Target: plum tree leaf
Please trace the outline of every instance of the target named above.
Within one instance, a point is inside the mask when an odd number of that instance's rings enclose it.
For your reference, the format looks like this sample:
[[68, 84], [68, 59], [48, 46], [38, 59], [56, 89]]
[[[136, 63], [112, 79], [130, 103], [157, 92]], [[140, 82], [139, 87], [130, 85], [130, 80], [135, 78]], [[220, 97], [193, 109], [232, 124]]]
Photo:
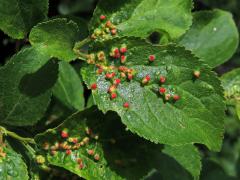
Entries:
[[[223, 131], [224, 106], [222, 89], [219, 81], [216, 75], [211, 70], [188, 51], [175, 45], [161, 46], [154, 46], [142, 40], [133, 38], [123, 38], [119, 39], [115, 39], [101, 43], [96, 43], [90, 50], [91, 54], [85, 67], [83, 67], [81, 72], [84, 80], [89, 88], [91, 88], [94, 100], [101, 111], [106, 112], [110, 110], [117, 112], [128, 129], [147, 139], [157, 143], [161, 143], [171, 145], [182, 145], [196, 143], [201, 143], [206, 145], [210, 149], [215, 150], [219, 150], [221, 146]], [[127, 46], [127, 51], [119, 61], [120, 53], [115, 49]], [[150, 62], [149, 55], [156, 61]], [[122, 60], [127, 61], [122, 64]]]
[[1, 0], [0, 3], [0, 29], [13, 38], [17, 39], [21, 39], [25, 37], [26, 35], [34, 25], [43, 20], [46, 19], [48, 11], [48, 0], [27, 0], [29, 1], [24, 0], [18, 1], [20, 0], [12, 0], [4, 1], [6, 0]]
[[74, 44], [79, 40], [80, 36], [80, 32], [76, 23], [70, 20], [69, 22], [66, 18], [57, 18], [55, 19], [40, 23], [33, 28], [29, 36], [30, 41], [33, 46], [35, 46], [42, 52], [49, 55], [51, 57], [55, 57], [61, 60], [70, 61], [76, 59], [76, 55], [73, 51]]
[[50, 101], [51, 95], [51, 88], [55, 83], [57, 78], [58, 66], [54, 61], [49, 61], [50, 57], [44, 54], [39, 53], [36, 49], [32, 48], [27, 48], [22, 50], [17, 54], [11, 58], [11, 60], [4, 66], [0, 68], [0, 119], [1, 123], [9, 124], [15, 126], [19, 126], [32, 125], [38, 121], [44, 114]]
[[163, 0], [137, 0], [121, 1], [109, 0], [107, 1], [101, 0], [94, 11], [94, 15], [90, 24], [90, 31], [92, 32], [100, 26], [100, 15], [105, 15], [107, 20], [110, 20], [116, 27], [119, 36], [124, 36], [147, 37], [151, 33], [155, 31], [162, 32], [168, 34], [169, 38], [176, 39], [187, 31], [191, 25], [192, 21], [191, 9], [192, 9], [192, 0], [171, 0], [167, 1]]
[[83, 110], [85, 101], [84, 99], [83, 92], [83, 85], [81, 80], [79, 76], [75, 70], [71, 65], [66, 62], [62, 61], [63, 62], [59, 62], [59, 74], [57, 82], [54, 87], [53, 90], [53, 95], [57, 97], [62, 103], [66, 105], [70, 108], [73, 108], [79, 110]]
[[[46, 152], [48, 163], [57, 166], [62, 167], [86, 179], [123, 179], [109, 168], [106, 161], [102, 147], [101, 143], [97, 140], [98, 138], [93, 133], [87, 124], [95, 120], [98, 116], [98, 120], [102, 120], [104, 117], [102, 113], [94, 108], [94, 111], [91, 109], [76, 113], [71, 116], [55, 129], [50, 129], [43, 133], [36, 136], [35, 139], [38, 143], [46, 149], [46, 144], [50, 145]], [[64, 130], [68, 132], [69, 138], [65, 139], [61, 137], [61, 132]], [[73, 143], [70, 138], [78, 140]], [[90, 155], [89, 151], [94, 151], [92, 155]], [[66, 154], [70, 150], [72, 154]], [[98, 155], [99, 159], [96, 158]]]
[[231, 14], [225, 11], [219, 10], [215, 10], [211, 11], [201, 11], [193, 13], [193, 24], [191, 28], [180, 38], [179, 43], [191, 51], [200, 58], [204, 60], [207, 64], [213, 68], [229, 60], [236, 50], [238, 46], [239, 38], [238, 31]]
[[190, 145], [176, 146], [165, 146], [165, 147], [162, 152], [172, 157], [180, 164], [186, 169], [190, 172], [195, 179], [199, 179], [201, 168], [201, 158], [198, 149], [193, 145], [192, 145], [188, 144]]
[[5, 180], [7, 179], [12, 180], [10, 179], [19, 180], [27, 180], [29, 179], [28, 174], [27, 167], [24, 161], [23, 160], [21, 155], [17, 153], [9, 147], [5, 146], [1, 146], [0, 148], [1, 152], [0, 159], [0, 180]]

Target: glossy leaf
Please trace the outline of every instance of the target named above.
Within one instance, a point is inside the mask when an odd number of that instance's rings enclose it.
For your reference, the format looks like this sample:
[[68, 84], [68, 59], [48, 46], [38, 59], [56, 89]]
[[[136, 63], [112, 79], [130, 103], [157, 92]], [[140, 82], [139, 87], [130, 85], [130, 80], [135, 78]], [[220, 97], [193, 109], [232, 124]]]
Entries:
[[90, 30], [91, 32], [100, 26], [100, 15], [106, 15], [106, 19], [111, 21], [116, 26], [119, 36], [124, 36], [147, 37], [151, 33], [155, 31], [168, 34], [169, 38], [176, 39], [187, 31], [191, 25], [192, 21], [191, 9], [192, 9], [192, 0], [168, 0], [170, 1], [162, 0], [135, 0], [121, 1], [109, 0], [107, 1], [101, 0], [97, 6], [94, 13], [90, 26]]
[[53, 89], [53, 95], [57, 97], [62, 103], [66, 105], [70, 108], [74, 108], [78, 110], [83, 110], [85, 101], [84, 99], [83, 92], [83, 85], [81, 80], [79, 76], [75, 70], [71, 65], [66, 62], [63, 61], [59, 63], [59, 73], [58, 80]]
[[1, 146], [0, 148], [2, 151], [0, 157], [0, 180], [27, 180], [29, 179], [28, 174], [27, 167], [24, 161], [23, 160], [21, 155], [17, 153], [13, 150], [8, 147]]
[[44, 114], [50, 101], [51, 93], [51, 88], [56, 81], [58, 68], [57, 64], [53, 61], [49, 61], [49, 56], [40, 53], [33, 48], [26, 48], [11, 58], [11, 60], [4, 66], [0, 68], [0, 119], [1, 123], [9, 124], [15, 126], [19, 126], [32, 125], [38, 121]]
[[[167, 179], [177, 179], [179, 178], [190, 179], [189, 174], [172, 158], [162, 153], [161, 152], [162, 146], [151, 143], [125, 130], [125, 126], [121, 122], [116, 113], [110, 112], [105, 115], [94, 107], [91, 108], [78, 113], [69, 118], [59, 127], [53, 130], [49, 130], [45, 133], [39, 135], [35, 138], [40, 145], [49, 142], [50, 144], [65, 141], [59, 137], [59, 132], [64, 128], [68, 128], [69, 136], [72, 137], [77, 137], [80, 133], [81, 137], [87, 136], [84, 132], [86, 127], [90, 128], [92, 133], [89, 137], [94, 137], [97, 135], [99, 137], [98, 141], [91, 139], [89, 144], [80, 147], [79, 150], [73, 151], [71, 156], [69, 157], [59, 150], [55, 156], [47, 155], [49, 163], [54, 165], [63, 167], [78, 175], [87, 179], [106, 179], [104, 172], [110, 175], [108, 178], [113, 179], [118, 179], [121, 177], [125, 179], [144, 179], [154, 170], [160, 173], [164, 180]], [[101, 160], [98, 162], [92, 162], [92, 157], [86, 154], [86, 149], [92, 149], [93, 146], [98, 147], [93, 150], [101, 152]], [[86, 167], [81, 170], [72, 167], [76, 166], [76, 154], [84, 160], [85, 166]], [[107, 168], [112, 171], [104, 171]], [[99, 174], [100, 170], [103, 172]], [[50, 149], [53, 146], [49, 146]], [[102, 168], [98, 167], [102, 165]]]
[[[47, 151], [47, 157], [48, 163], [57, 166], [62, 167], [86, 179], [123, 179], [112, 171], [107, 165], [101, 143], [97, 139], [96, 141], [95, 135], [91, 136], [86, 129], [89, 128], [87, 122], [95, 121], [97, 116], [101, 120], [104, 118], [103, 114], [96, 110], [94, 112], [91, 110], [87, 110], [73, 115], [56, 128], [54, 129], [50, 129], [44, 133], [36, 136], [36, 140], [41, 146], [47, 143], [51, 146], [49, 148], [57, 142], [62, 144], [68, 140], [60, 137], [61, 131], [67, 128], [70, 137], [79, 139], [77, 144], [82, 143], [84, 138], [89, 138], [89, 142], [87, 142], [82, 145], [77, 149], [72, 150], [71, 154], [69, 155], [66, 154], [66, 150], [59, 148], [56, 149], [55, 155], [51, 155], [51, 150]], [[81, 169], [79, 163], [77, 162], [77, 158], [81, 158], [82, 165]], [[94, 155], [88, 155], [88, 150], [94, 150]], [[98, 154], [100, 158], [99, 160], [94, 160], [94, 156]], [[74, 143], [67, 143], [72, 147], [74, 146]]]
[[48, 0], [27, 0], [29, 1], [23, 0], [1, 0], [0, 3], [0, 29], [2, 30], [11, 37], [16, 39], [20, 39], [24, 38], [33, 26], [39, 22], [44, 20], [47, 16], [48, 10]]
[[229, 60], [236, 50], [238, 46], [239, 41], [239, 37], [237, 28], [231, 14], [225, 11], [219, 10], [215, 10], [211, 11], [201, 11], [193, 13], [193, 24], [189, 31], [179, 40], [180, 45], [182, 45], [193, 52], [197, 56], [202, 59], [209, 65], [213, 68]]
[[55, 57], [61, 60], [70, 61], [76, 59], [76, 55], [74, 54], [73, 49], [75, 42], [79, 40], [80, 36], [79, 35], [80, 33], [78, 27], [76, 23], [70, 20], [70, 21], [64, 18], [58, 18], [56, 19], [50, 20], [39, 24], [33, 28], [29, 36], [30, 41], [32, 45], [37, 47], [40, 51], [52, 57]]
[[[223, 127], [224, 107], [220, 83], [215, 74], [188, 51], [183, 48], [174, 45], [164, 46], [154, 46], [138, 39], [127, 39], [123, 38], [96, 44], [91, 51], [93, 53], [104, 50], [106, 58], [106, 62], [95, 60], [96, 64], [100, 63], [104, 70], [101, 75], [97, 73], [99, 65], [90, 64], [82, 68], [82, 76], [89, 89], [95, 82], [98, 88], [92, 91], [94, 100], [100, 109], [104, 112], [111, 110], [117, 112], [121, 117], [122, 121], [132, 132], [136, 133], [140, 136], [157, 143], [161, 143], [171, 145], [179, 145], [197, 143], [201, 143], [206, 145], [213, 150], [219, 150], [221, 146], [223, 131]], [[120, 78], [120, 70], [112, 66], [120, 67], [119, 59], [112, 59], [109, 54], [112, 47], [119, 47], [124, 44], [127, 45], [128, 52], [125, 54], [127, 58], [125, 65], [133, 74], [133, 80], [129, 82], [126, 78], [122, 78], [121, 82], [116, 89], [117, 98], [111, 99], [110, 87], [113, 83], [115, 78]], [[114, 72], [116, 76], [111, 80], [107, 80], [105, 75]], [[202, 72], [199, 78], [194, 78], [193, 73], [197, 69]], [[142, 81], [148, 74], [151, 79], [147, 84], [143, 84]], [[155, 55], [156, 58], [154, 62], [148, 62], [149, 55]], [[159, 94], [159, 88], [161, 86], [167, 91], [164, 95]], [[166, 82], [162, 84], [159, 81], [160, 76], [166, 76]], [[176, 102], [172, 99], [174, 95], [179, 95], [181, 99]], [[129, 108], [123, 107], [127, 101]]]
[[193, 145], [185, 145], [181, 146], [165, 146], [165, 147], [162, 152], [172, 157], [180, 164], [192, 174], [192, 175], [195, 179], [199, 179], [201, 168], [201, 158], [198, 149]]

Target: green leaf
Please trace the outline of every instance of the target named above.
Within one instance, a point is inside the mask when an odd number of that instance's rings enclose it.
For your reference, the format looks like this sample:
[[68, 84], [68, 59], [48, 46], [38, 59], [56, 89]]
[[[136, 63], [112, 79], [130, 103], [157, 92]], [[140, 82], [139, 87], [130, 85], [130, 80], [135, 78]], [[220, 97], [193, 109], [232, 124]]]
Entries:
[[[90, 134], [85, 130], [89, 128], [87, 123], [94, 121], [98, 117], [100, 121], [104, 118], [103, 114], [96, 110], [93, 112], [91, 108], [90, 110], [83, 111], [75, 114], [69, 117], [65, 122], [54, 129], [50, 129], [44, 133], [37, 135], [35, 138], [38, 144], [43, 145], [47, 143], [50, 145], [50, 149], [46, 152], [47, 156], [48, 163], [57, 166], [62, 167], [86, 179], [121, 179], [118, 175], [113, 172], [107, 165], [101, 143], [96, 139], [96, 135]], [[72, 153], [69, 155], [66, 154], [66, 150], [60, 149], [62, 148], [57, 148], [54, 155], [51, 154], [51, 147], [56, 143], [62, 144], [65, 142], [69, 142], [69, 138], [65, 139], [60, 136], [62, 130], [68, 130], [69, 137], [78, 139], [78, 144], [82, 142], [84, 138], [89, 138], [89, 142], [85, 143], [76, 149], [72, 150]], [[98, 154], [100, 158], [98, 161], [93, 159], [95, 157], [88, 154], [87, 150], [94, 150], [94, 155]], [[81, 165], [77, 162], [77, 158], [81, 158], [83, 166], [82, 169], [79, 166]], [[72, 147], [74, 146], [74, 143], [67, 143]]]
[[229, 72], [224, 74], [221, 78], [222, 83], [224, 90], [224, 94], [226, 99], [234, 103], [234, 104], [238, 102], [240, 99], [240, 67]]
[[50, 20], [39, 24], [33, 28], [29, 36], [30, 41], [32, 45], [37, 47], [40, 51], [52, 57], [55, 57], [61, 60], [70, 61], [76, 59], [76, 55], [74, 54], [73, 49], [75, 42], [79, 40], [80, 36], [80, 31], [79, 33], [78, 25], [74, 22], [70, 20], [70, 21], [64, 18], [58, 18], [56, 19]]
[[[47, 151], [47, 156], [49, 163], [58, 166], [63, 167], [86, 179], [106, 179], [104, 172], [112, 176], [107, 178], [109, 179], [119, 179], [121, 175], [125, 179], [140, 179], [147, 176], [153, 169], [158, 171], [166, 179], [179, 179], [179, 177], [186, 179], [190, 179], [189, 175], [173, 158], [161, 153], [162, 146], [151, 143], [125, 130], [125, 126], [121, 123], [120, 118], [115, 114], [117, 113], [110, 112], [105, 115], [94, 107], [93, 107], [82, 112], [77, 113], [69, 118], [61, 125], [55, 129], [49, 129], [46, 133], [36, 136], [35, 140], [41, 145], [49, 143], [49, 148], [53, 148], [51, 145], [56, 142], [61, 143], [66, 141], [58, 136], [60, 132], [63, 128], [68, 128], [69, 136], [72, 137], [80, 137], [80, 140], [88, 135], [84, 133], [87, 126], [91, 131], [90, 139], [89, 143], [82, 146], [78, 150], [72, 151], [72, 155], [66, 156], [64, 150], [58, 149], [55, 156], [50, 155], [51, 150]], [[87, 149], [92, 149], [97, 146], [96, 151], [101, 152], [100, 161], [92, 161], [93, 157], [89, 156], [86, 152]], [[82, 158], [86, 168], [79, 170], [76, 164], [76, 156]], [[93, 140], [96, 135], [100, 138], [97, 140]], [[106, 167], [109, 171], [105, 171]]]
[[229, 60], [236, 50], [238, 46], [239, 37], [237, 28], [235, 24], [231, 14], [225, 11], [219, 10], [215, 10], [211, 11], [202, 11], [193, 13], [193, 24], [189, 31], [179, 40], [179, 44], [194, 52], [193, 53], [206, 62], [209, 66], [213, 68]]
[[48, 0], [27, 0], [29, 1], [24, 0], [18, 1], [20, 0], [0, 0], [0, 29], [13, 38], [17, 39], [21, 39], [25, 37], [32, 27], [39, 22], [42, 21], [47, 18], [48, 8]]
[[185, 145], [181, 146], [165, 146], [165, 147], [162, 152], [172, 157], [180, 164], [186, 169], [190, 172], [195, 179], [199, 179], [201, 168], [201, 158], [198, 149], [193, 145]]
[[192, 21], [191, 9], [192, 9], [192, 0], [172, 0], [168, 1], [164, 0], [135, 0], [121, 1], [109, 0], [107, 1], [101, 0], [98, 5], [94, 12], [94, 15], [90, 24], [90, 31], [93, 32], [93, 30], [99, 27], [101, 22], [99, 18], [101, 14], [102, 15], [106, 15], [106, 19], [111, 21], [116, 27], [118, 31], [118, 36], [124, 36], [147, 37], [151, 33], [156, 31], [161, 32], [168, 34], [169, 38], [175, 39], [179, 37], [187, 31], [191, 25]]
[[53, 89], [53, 95], [57, 97], [62, 103], [66, 105], [70, 108], [74, 108], [78, 110], [83, 110], [84, 108], [84, 104], [85, 102], [83, 94], [83, 85], [81, 80], [79, 76], [72, 66], [66, 62], [63, 61], [59, 63], [59, 73], [58, 80]]
[[4, 66], [0, 68], [0, 122], [3, 123], [15, 126], [19, 126], [32, 125], [38, 121], [44, 114], [46, 110], [50, 100], [51, 94], [51, 88], [54, 84], [57, 78], [57, 74], [58, 68], [57, 64], [53, 61], [49, 61], [49, 56], [40, 53], [33, 48], [26, 48], [11, 58], [11, 60]]
[[[204, 65], [188, 51], [183, 48], [174, 45], [164, 46], [153, 46], [141, 40], [133, 38], [124, 39], [126, 38], [119, 39], [115, 38], [114, 40], [96, 44], [90, 52], [95, 53], [104, 49], [106, 60], [102, 61], [95, 60], [96, 64], [102, 64], [103, 74], [96, 74], [99, 65], [89, 64], [82, 68], [82, 76], [89, 89], [95, 82], [98, 88], [92, 91], [93, 96], [98, 108], [104, 112], [111, 110], [117, 112], [120, 116], [124, 124], [133, 132], [145, 138], [157, 143], [161, 143], [171, 145], [180, 145], [196, 143], [201, 143], [207, 145], [209, 149], [215, 150], [219, 150], [221, 146], [223, 131], [224, 106], [220, 82], [214, 73], [208, 67]], [[127, 78], [123, 78], [116, 90], [117, 98], [112, 100], [110, 97], [109, 88], [112, 84], [112, 80], [106, 80], [105, 74], [114, 72], [116, 77], [120, 78], [120, 70], [111, 66], [119, 67], [121, 65], [118, 59], [111, 58], [109, 54], [112, 47], [119, 47], [125, 43], [128, 50], [126, 54], [127, 60], [125, 65], [132, 73], [134, 77], [130, 83]], [[160, 76], [166, 76], [166, 82], [161, 86], [165, 88], [167, 92], [164, 96], [160, 95], [158, 91], [160, 86], [159, 79]], [[148, 74], [151, 78], [150, 82], [144, 86], [141, 82]], [[200, 78], [194, 78], [193, 73], [197, 68], [201, 73]], [[150, 55], [155, 55], [156, 59], [154, 62], [150, 63], [148, 59]], [[179, 101], [175, 102], [171, 98], [177, 94], [181, 97]], [[123, 105], [128, 102], [130, 107], [126, 109]], [[169, 102], [164, 98], [169, 94]]]
[[[22, 156], [11, 149], [8, 147], [2, 146], [1, 145], [0, 150], [3, 150], [3, 152], [1, 152], [0, 159], [0, 180], [27, 180], [29, 179], [28, 174], [27, 167], [25, 163], [22, 158]], [[4, 154], [6, 155], [3, 155]], [[4, 156], [1, 156], [2, 155]]]

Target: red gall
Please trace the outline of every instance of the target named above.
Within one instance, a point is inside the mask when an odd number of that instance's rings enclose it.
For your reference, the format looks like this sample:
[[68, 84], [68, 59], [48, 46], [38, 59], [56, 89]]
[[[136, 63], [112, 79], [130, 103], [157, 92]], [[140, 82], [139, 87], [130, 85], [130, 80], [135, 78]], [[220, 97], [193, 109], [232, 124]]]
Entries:
[[84, 167], [84, 165], [82, 161], [79, 165], [79, 169], [83, 169]]
[[129, 103], [127, 102], [126, 101], [123, 105], [124, 108], [129, 108]]
[[174, 95], [173, 98], [176, 102], [177, 101], [180, 99], [180, 96], [178, 95]]
[[112, 26], [112, 24], [110, 20], [108, 20], [105, 25], [107, 26], [105, 27], [111, 28]]
[[95, 154], [94, 157], [95, 160], [98, 161], [100, 160], [100, 158], [99, 154]]
[[96, 90], [97, 88], [97, 84], [95, 83], [94, 82], [91, 86], [92, 91], [93, 90]]
[[121, 83], [121, 79], [115, 79], [114, 82], [115, 85], [119, 85]]
[[112, 79], [115, 75], [115, 73], [113, 72], [111, 73], [107, 73], [105, 76], [106, 79]]
[[78, 164], [82, 163], [82, 159], [81, 158], [77, 158], [76, 161]]
[[161, 84], [162, 83], [165, 83], [166, 79], [164, 76], [160, 76], [159, 80]]
[[133, 79], [133, 74], [132, 73], [128, 73], [128, 79], [131, 80]]
[[102, 74], [103, 70], [104, 69], [100, 68], [97, 70], [97, 74]]
[[145, 75], [147, 76], [143, 78], [142, 83], [143, 84], [147, 84], [150, 80], [151, 79], [150, 75]]
[[112, 29], [111, 32], [112, 35], [116, 35], [117, 33], [117, 29]]
[[155, 55], [149, 55], [149, 61], [152, 62], [155, 60]]
[[106, 18], [106, 16], [104, 15], [100, 15], [100, 20], [105, 20]]
[[64, 138], [68, 138], [69, 136], [67, 129], [63, 129], [65, 130], [61, 131], [61, 137]]
[[94, 155], [94, 150], [90, 149], [91, 150], [87, 150], [87, 153], [90, 155]]
[[160, 87], [159, 90], [160, 94], [164, 94], [166, 91], [166, 89], [162, 87]]
[[69, 149], [66, 150], [66, 155], [69, 155], [73, 152]]
[[117, 94], [116, 93], [112, 93], [111, 95], [111, 99], [113, 99], [117, 98]]
[[115, 85], [111, 85], [108, 90], [109, 93], [113, 93], [116, 92], [116, 86]]
[[125, 53], [127, 52], [127, 48], [126, 45], [122, 45], [120, 49], [120, 52], [124, 54]]
[[127, 56], [123, 55], [121, 57], [121, 63], [124, 64], [125, 63], [127, 58], [125, 57]]

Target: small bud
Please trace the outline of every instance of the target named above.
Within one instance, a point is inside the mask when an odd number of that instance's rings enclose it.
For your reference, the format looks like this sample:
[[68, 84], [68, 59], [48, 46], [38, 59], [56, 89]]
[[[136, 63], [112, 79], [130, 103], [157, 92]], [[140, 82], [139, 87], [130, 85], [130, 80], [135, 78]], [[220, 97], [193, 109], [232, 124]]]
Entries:
[[155, 60], [155, 55], [150, 55], [149, 57], [149, 61], [152, 62]]
[[101, 61], [105, 61], [106, 60], [105, 53], [102, 51], [101, 51], [97, 53], [98, 60]]
[[112, 93], [111, 95], [111, 99], [113, 99], [117, 98], [117, 94], [116, 93]]
[[200, 72], [199, 70], [195, 70], [193, 73], [193, 75], [196, 77], [194, 78], [199, 78], [201, 73]]
[[164, 94], [166, 91], [166, 89], [162, 87], [160, 87], [159, 90], [160, 94]]
[[166, 79], [164, 76], [160, 76], [160, 80], [159, 78], [160, 83], [163, 83], [161, 84], [165, 83]]
[[129, 108], [129, 103], [127, 102], [126, 101], [123, 105], [124, 108]]
[[105, 20], [106, 18], [106, 16], [105, 15], [101, 15], [100, 18], [100, 20]]
[[95, 83], [91, 85], [91, 89], [94, 90], [98, 89], [97, 88], [97, 84]]
[[90, 155], [94, 155], [94, 150], [90, 149], [91, 150], [87, 150], [87, 153]]
[[165, 94], [165, 100], [168, 100], [166, 101], [170, 100], [171, 96], [170, 94]]
[[86, 136], [83, 140], [83, 141], [86, 145], [88, 143], [90, 139], [87, 137]]
[[99, 154], [95, 154], [94, 157], [95, 160], [98, 161], [99, 161], [100, 157]]
[[68, 138], [69, 136], [67, 130], [68, 129], [64, 129], [61, 133], [61, 137], [64, 138]]

